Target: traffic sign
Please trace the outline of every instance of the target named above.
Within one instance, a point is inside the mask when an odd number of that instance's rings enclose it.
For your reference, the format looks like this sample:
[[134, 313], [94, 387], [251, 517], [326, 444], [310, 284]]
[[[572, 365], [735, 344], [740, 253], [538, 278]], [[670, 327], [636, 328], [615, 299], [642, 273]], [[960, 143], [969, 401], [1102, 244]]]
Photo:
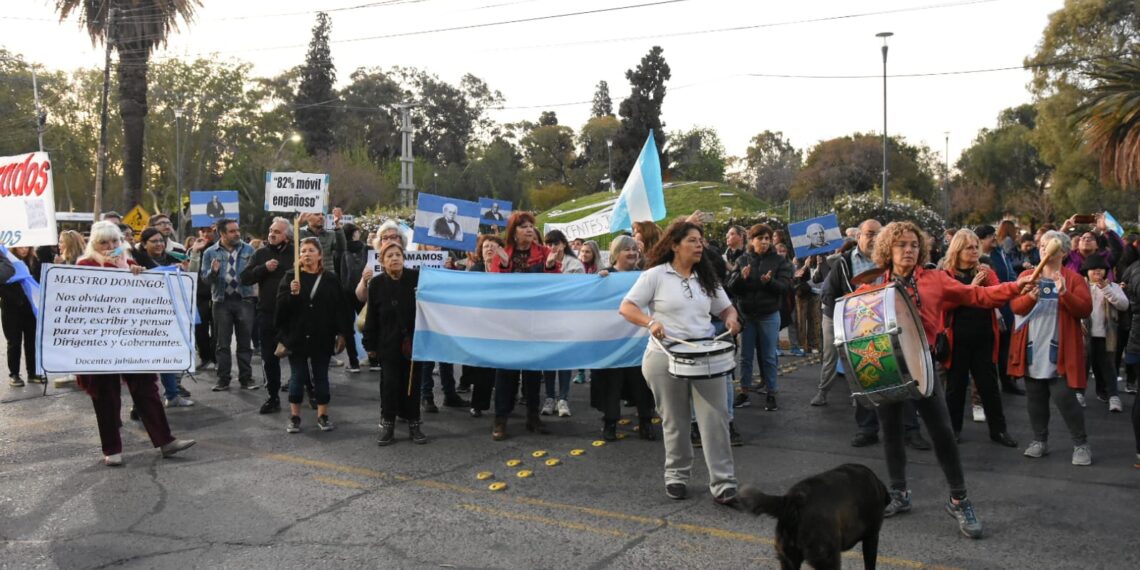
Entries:
[[137, 232], [141, 232], [148, 226], [150, 215], [141, 205], [136, 205], [125, 215], [123, 216], [122, 221]]

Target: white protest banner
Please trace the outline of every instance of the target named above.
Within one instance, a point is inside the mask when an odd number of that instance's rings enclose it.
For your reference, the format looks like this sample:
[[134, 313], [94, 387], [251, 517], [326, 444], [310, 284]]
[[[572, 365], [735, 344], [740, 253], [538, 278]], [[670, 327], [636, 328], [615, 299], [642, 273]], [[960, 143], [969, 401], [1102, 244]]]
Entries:
[[556, 229], [562, 231], [568, 240], [593, 237], [610, 233], [610, 225], [613, 207], [611, 206], [580, 219], [565, 223], [544, 223], [544, 234]]
[[0, 157], [0, 245], [11, 247], [50, 245], [58, 243], [52, 169], [48, 153], [34, 152], [16, 156]]
[[37, 321], [36, 351], [37, 367], [41, 373], [112, 373], [193, 371], [195, 365], [193, 328], [196, 279], [194, 274], [178, 272], [146, 272], [136, 276], [125, 270], [48, 264], [44, 266], [42, 274], [40, 315]]
[[[443, 251], [405, 251], [405, 268], [410, 269], [418, 269], [424, 267], [442, 268], [447, 257], [447, 253]], [[383, 269], [378, 259], [376, 250], [369, 248], [365, 267], [371, 269], [374, 275], [381, 273]]]
[[329, 175], [297, 172], [266, 172], [264, 210], [272, 212], [316, 213], [325, 213], [328, 200]]

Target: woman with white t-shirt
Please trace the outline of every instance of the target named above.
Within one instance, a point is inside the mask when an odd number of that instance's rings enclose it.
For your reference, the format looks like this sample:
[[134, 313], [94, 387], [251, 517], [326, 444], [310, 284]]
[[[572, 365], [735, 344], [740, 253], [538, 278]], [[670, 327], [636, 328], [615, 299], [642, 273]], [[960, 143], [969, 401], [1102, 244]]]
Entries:
[[[715, 333], [710, 314], [717, 314], [734, 336], [740, 329], [737, 314], [720, 284], [710, 263], [703, 258], [702, 231], [701, 226], [685, 221], [677, 221], [670, 225], [665, 234], [648, 255], [648, 266], [622, 302], [619, 313], [630, 322], [647, 328], [659, 340], [667, 336], [683, 339], [711, 338]], [[738, 487], [730, 444], [726, 384], [722, 378], [704, 379], [677, 379], [668, 373], [668, 356], [651, 341], [643, 357], [642, 371], [654, 395], [661, 418], [666, 453], [665, 478], [667, 496], [676, 500], [685, 499], [693, 460], [693, 450], [690, 439], [690, 407], [691, 403], [701, 432], [710, 490], [718, 504], [735, 503]]]

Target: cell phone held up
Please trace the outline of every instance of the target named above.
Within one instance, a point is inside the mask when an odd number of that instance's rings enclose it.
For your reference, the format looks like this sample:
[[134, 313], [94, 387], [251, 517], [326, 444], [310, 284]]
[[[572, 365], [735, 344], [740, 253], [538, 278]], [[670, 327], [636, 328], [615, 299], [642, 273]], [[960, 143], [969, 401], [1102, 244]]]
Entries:
[[1092, 214], [1077, 214], [1079, 215], [1074, 215], [1072, 219], [1075, 224], [1092, 224], [1096, 222], [1096, 216]]

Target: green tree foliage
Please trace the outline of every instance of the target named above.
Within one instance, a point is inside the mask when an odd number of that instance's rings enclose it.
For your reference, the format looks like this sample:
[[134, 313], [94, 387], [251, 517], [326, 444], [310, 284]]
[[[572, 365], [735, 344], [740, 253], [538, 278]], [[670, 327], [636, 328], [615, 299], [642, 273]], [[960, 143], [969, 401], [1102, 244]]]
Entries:
[[352, 73], [349, 84], [340, 91], [339, 97], [343, 104], [337, 110], [337, 116], [334, 120], [336, 147], [354, 147], [363, 145], [367, 150], [368, 156], [376, 165], [400, 156], [399, 114], [391, 106], [404, 101], [406, 95], [396, 80], [389, 74], [377, 68], [361, 68]]
[[590, 117], [578, 134], [578, 146], [581, 150], [574, 165], [574, 169], [571, 174], [573, 185], [585, 192], [590, 192], [608, 189], [610, 183], [601, 181], [608, 178], [610, 166], [609, 158], [613, 151], [607, 146], [607, 141], [614, 142], [621, 128], [620, 122], [612, 115]]
[[591, 115], [593, 117], [598, 117], [613, 116], [613, 107], [608, 85], [606, 81], [602, 80], [597, 84], [593, 100]]
[[913, 221], [929, 235], [940, 236], [946, 228], [946, 224], [942, 217], [922, 202], [904, 197], [896, 197], [884, 205], [880, 197], [869, 193], [859, 195], [842, 195], [835, 199], [834, 205], [841, 227], [853, 227], [868, 219], [875, 219], [885, 225], [890, 222], [908, 220]]
[[122, 146], [124, 194], [126, 205], [141, 204], [143, 189], [143, 161], [145, 128], [148, 111], [148, 73], [151, 53], [158, 47], [165, 45], [168, 35], [178, 27], [179, 21], [190, 22], [197, 8], [201, 6], [200, 0], [110, 0], [97, 2], [88, 0], [57, 0], [56, 7], [62, 21], [74, 14], [78, 15], [80, 24], [85, 27], [93, 42], [110, 41], [119, 57], [117, 67], [118, 106], [124, 138]]
[[300, 83], [294, 102], [294, 112], [295, 124], [302, 134], [306, 150], [311, 155], [326, 154], [332, 151], [334, 143], [333, 131], [334, 103], [336, 99], [333, 86], [336, 80], [336, 71], [331, 56], [329, 41], [331, 30], [331, 20], [325, 12], [318, 12], [304, 65], [300, 68]]
[[960, 175], [954, 186], [950, 200], [952, 217], [966, 221], [979, 221], [995, 219], [1008, 212], [1028, 215], [1038, 220], [1048, 214], [1046, 190], [1051, 179], [1052, 168], [1043, 161], [1031, 141], [1036, 124], [1037, 111], [1033, 105], [1025, 104], [1020, 106], [1003, 110], [999, 116], [996, 128], [981, 130], [972, 145], [963, 152], [956, 165]]
[[496, 137], [489, 144], [473, 149], [471, 160], [463, 173], [462, 182], [463, 186], [470, 189], [472, 194], [477, 197], [490, 197], [510, 201], [517, 206], [522, 205], [524, 198], [520, 177], [523, 166], [523, 158], [511, 142], [502, 137]]
[[622, 128], [614, 144], [614, 175], [617, 180], [624, 180], [632, 168], [651, 130], [654, 132], [657, 149], [662, 165], [669, 164], [664, 151], [667, 139], [661, 117], [663, 101], [666, 94], [666, 83], [671, 77], [671, 71], [663, 56], [663, 48], [655, 46], [641, 60], [636, 69], [627, 70], [626, 75], [631, 87], [631, 95], [619, 105]]
[[553, 126], [558, 125], [558, 119], [556, 113], [553, 111], [543, 111], [540, 116], [538, 125], [543, 126]]
[[745, 163], [746, 167], [743, 179], [752, 193], [758, 197], [773, 203], [779, 203], [787, 200], [792, 185], [802, 166], [803, 161], [802, 152], [794, 147], [784, 136], [782, 132], [774, 132], [765, 130], [752, 138], [751, 143], [746, 152]]
[[490, 108], [501, 105], [503, 99], [501, 93], [491, 90], [484, 81], [470, 74], [464, 76], [458, 86], [451, 85], [435, 75], [413, 68], [393, 68], [392, 75], [399, 78], [399, 83], [417, 105], [412, 112], [413, 122], [416, 128], [416, 136], [413, 143], [413, 152], [438, 165], [465, 164], [467, 147], [487, 133], [493, 125], [487, 113]]
[[526, 203], [532, 208], [539, 211], [546, 210], [570, 199], [576, 195], [574, 189], [568, 186], [558, 183], [545, 183], [541, 185], [531, 188], [526, 191]]
[[575, 161], [574, 132], [568, 127], [555, 124], [538, 126], [522, 138], [521, 145], [530, 168], [530, 176], [533, 180], [555, 182], [568, 186], [570, 170]]
[[1090, 74], [1096, 81], [1089, 99], [1075, 110], [1074, 115], [1082, 127], [1084, 140], [1089, 150], [1100, 156], [1101, 178], [1122, 187], [1140, 187], [1140, 58], [1131, 58], [1126, 60], [1099, 63]]
[[[842, 195], [863, 193], [880, 188], [882, 164], [882, 139], [880, 135], [857, 133], [853, 135], [822, 141], [811, 149], [803, 167], [791, 187], [790, 195], [793, 200], [812, 197], [830, 200]], [[889, 137], [889, 176], [888, 183], [892, 196], [907, 196], [930, 204], [936, 193], [933, 156], [928, 149], [911, 145], [896, 137]]]
[[1080, 133], [1073, 125], [1073, 113], [1090, 95], [1095, 81], [1090, 74], [1097, 63], [1140, 55], [1140, 14], [1133, 0], [1066, 0], [1064, 7], [1051, 15], [1035, 52], [1025, 60], [1026, 66], [1033, 66], [1034, 76], [1030, 87], [1038, 114], [1032, 140], [1044, 162], [1054, 168], [1049, 198], [1059, 212], [1084, 212], [1105, 208], [1120, 211], [1135, 211], [1136, 198], [1099, 178], [1099, 157], [1082, 145]]
[[686, 132], [675, 132], [669, 135], [669, 145], [667, 153], [674, 161], [670, 167], [670, 171], [675, 179], [682, 180], [723, 181], [726, 164], [725, 150], [715, 129], [707, 127], [696, 127]]

